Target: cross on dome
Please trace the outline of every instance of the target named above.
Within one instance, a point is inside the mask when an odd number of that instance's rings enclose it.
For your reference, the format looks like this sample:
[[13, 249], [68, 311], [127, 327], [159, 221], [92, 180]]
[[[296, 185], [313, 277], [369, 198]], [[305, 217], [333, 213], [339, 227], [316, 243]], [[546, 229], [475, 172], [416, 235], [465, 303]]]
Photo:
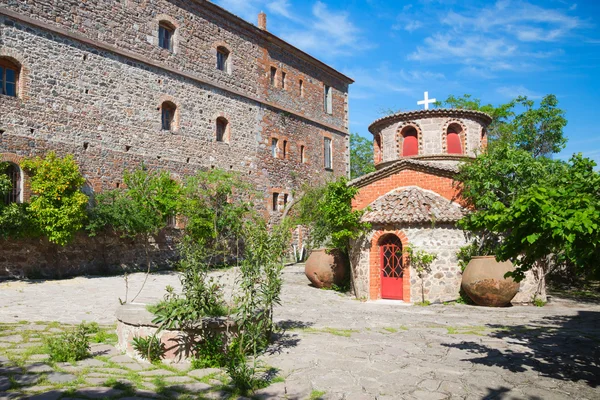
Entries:
[[436, 99], [429, 99], [427, 90], [424, 93], [424, 100], [418, 101], [417, 104], [420, 105], [424, 105], [424, 109], [427, 110], [429, 109], [429, 105], [431, 102], [431, 104], [436, 102]]

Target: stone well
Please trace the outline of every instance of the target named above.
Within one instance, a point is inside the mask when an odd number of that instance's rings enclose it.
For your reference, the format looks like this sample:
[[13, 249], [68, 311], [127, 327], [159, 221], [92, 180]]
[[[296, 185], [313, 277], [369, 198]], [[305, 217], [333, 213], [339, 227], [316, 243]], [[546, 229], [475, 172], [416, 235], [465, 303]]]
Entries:
[[158, 332], [158, 325], [152, 322], [154, 315], [148, 311], [145, 304], [134, 303], [123, 305], [117, 309], [116, 315], [117, 321], [117, 331], [118, 341], [117, 348], [124, 352], [129, 356], [138, 360], [143, 360], [134, 349], [132, 345], [134, 337], [147, 337], [157, 333], [158, 337], [165, 346], [166, 350], [163, 361], [169, 363], [176, 363], [185, 361], [192, 358], [195, 345], [201, 341], [203, 336], [206, 332], [217, 333], [224, 333], [227, 338], [235, 329], [235, 322], [225, 317], [208, 317], [199, 322], [195, 328], [190, 330], [162, 330]]

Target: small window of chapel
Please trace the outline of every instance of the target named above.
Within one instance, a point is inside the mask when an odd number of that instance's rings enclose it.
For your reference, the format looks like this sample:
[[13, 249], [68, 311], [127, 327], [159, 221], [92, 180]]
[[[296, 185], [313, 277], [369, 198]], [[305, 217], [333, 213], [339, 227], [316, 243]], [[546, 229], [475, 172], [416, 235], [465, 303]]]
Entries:
[[4, 195], [3, 200], [6, 205], [13, 203], [21, 203], [21, 196], [22, 186], [21, 188], [22, 177], [20, 168], [15, 164], [9, 163], [8, 167], [4, 170], [4, 174], [7, 175], [11, 185], [10, 190]]
[[401, 156], [414, 156], [418, 155], [419, 150], [418, 139], [418, 133], [415, 127], [411, 126], [406, 126], [401, 130], [402, 141]]
[[175, 121], [176, 105], [171, 102], [167, 101], [161, 104], [161, 129], [167, 131], [171, 131], [175, 130]]
[[453, 123], [447, 128], [446, 137], [446, 142], [447, 140], [446, 146], [448, 154], [463, 154], [463, 148], [462, 137], [463, 129], [459, 124]]
[[329, 138], [324, 138], [324, 168], [327, 170], [332, 170], [332, 140]]
[[227, 120], [223, 117], [219, 117], [216, 121], [216, 141], [219, 142], [229, 142], [229, 124]]
[[171, 51], [173, 51], [173, 40], [175, 29], [171, 24], [165, 21], [161, 21], [159, 24], [159, 46], [164, 49]]
[[18, 96], [18, 82], [19, 78], [20, 68], [17, 64], [5, 58], [0, 58], [0, 93], [7, 96], [16, 97]]
[[230, 53], [228, 49], [220, 45], [217, 49], [217, 69], [225, 72], [229, 73], [229, 59]]

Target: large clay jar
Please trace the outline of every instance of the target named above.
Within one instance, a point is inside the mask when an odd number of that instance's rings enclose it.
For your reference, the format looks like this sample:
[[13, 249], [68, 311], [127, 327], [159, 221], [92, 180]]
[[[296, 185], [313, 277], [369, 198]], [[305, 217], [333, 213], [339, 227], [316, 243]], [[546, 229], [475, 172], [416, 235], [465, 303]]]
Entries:
[[500, 307], [507, 306], [519, 290], [520, 285], [511, 278], [503, 278], [506, 273], [515, 269], [511, 261], [497, 262], [494, 256], [477, 256], [473, 257], [465, 269], [462, 276], [462, 288], [466, 293], [477, 305], [493, 307]]
[[330, 288], [334, 284], [341, 286], [344, 282], [346, 275], [346, 266], [345, 259], [341, 253], [336, 250], [317, 249], [312, 251], [305, 264], [305, 273], [307, 277], [314, 286], [318, 288]]

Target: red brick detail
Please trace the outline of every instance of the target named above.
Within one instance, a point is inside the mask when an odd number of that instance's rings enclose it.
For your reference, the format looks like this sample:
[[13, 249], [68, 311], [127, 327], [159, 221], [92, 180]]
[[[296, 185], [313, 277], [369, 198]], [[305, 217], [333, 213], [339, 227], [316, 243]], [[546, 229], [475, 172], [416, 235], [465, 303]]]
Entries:
[[359, 189], [359, 191], [352, 204], [354, 209], [363, 209], [380, 197], [391, 191], [400, 187], [411, 186], [417, 186], [423, 189], [432, 191], [450, 200], [456, 200], [458, 191], [456, 187], [453, 187], [453, 178], [439, 176], [429, 173], [407, 169], [394, 174], [371, 183]]
[[[394, 234], [399, 238], [402, 244], [403, 249], [404, 251], [409, 244], [408, 238], [402, 231], [394, 230], [396, 231], [380, 230], [375, 232], [371, 240], [370, 256], [369, 277], [370, 286], [369, 289], [370, 300], [376, 300], [381, 298], [381, 276], [380, 253], [379, 243], [382, 236], [389, 234]], [[403, 254], [404, 275], [403, 276], [403, 300], [409, 302], [410, 300], [410, 270], [406, 254]]]

